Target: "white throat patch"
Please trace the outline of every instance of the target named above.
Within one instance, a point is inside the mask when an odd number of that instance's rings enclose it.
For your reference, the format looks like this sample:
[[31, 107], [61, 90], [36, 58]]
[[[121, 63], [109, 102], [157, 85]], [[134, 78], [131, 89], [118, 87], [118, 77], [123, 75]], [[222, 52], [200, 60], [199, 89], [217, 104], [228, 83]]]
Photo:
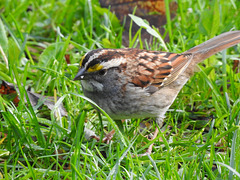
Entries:
[[91, 92], [96, 91], [96, 89], [99, 91], [103, 91], [103, 84], [100, 83], [96, 81], [92, 80], [86, 80], [88, 81], [84, 80], [81, 80], [81, 83], [83, 87], [86, 91], [90, 91]]

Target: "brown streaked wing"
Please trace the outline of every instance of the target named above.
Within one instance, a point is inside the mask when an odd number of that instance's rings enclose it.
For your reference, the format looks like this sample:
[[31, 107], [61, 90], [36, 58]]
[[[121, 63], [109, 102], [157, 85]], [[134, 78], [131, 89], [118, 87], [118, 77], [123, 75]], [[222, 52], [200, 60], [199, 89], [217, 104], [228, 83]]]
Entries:
[[149, 58], [141, 58], [141, 56], [138, 60], [138, 64], [135, 72], [131, 74], [132, 76], [132, 82], [135, 86], [144, 87], [154, 86], [159, 88], [163, 86], [167, 86], [175, 80], [176, 80], [179, 75], [186, 69], [191, 61], [193, 55], [189, 54], [185, 54], [185, 55], [173, 53], [168, 53], [162, 52], [162, 56], [161, 53], [156, 55], [151, 54], [152, 58], [151, 56], [152, 61], [149, 61]]
[[[192, 59], [192, 54], [179, 54], [171, 53], [171, 55], [167, 58], [169, 59], [169, 63], [172, 67], [172, 68], [168, 70], [170, 70], [170, 74], [168, 76], [167, 73], [163, 81], [163, 83], [159, 86], [166, 86], [173, 82], [174, 81], [178, 78], [180, 74], [184, 72], [190, 63]], [[160, 71], [160, 75], [165, 74]]]

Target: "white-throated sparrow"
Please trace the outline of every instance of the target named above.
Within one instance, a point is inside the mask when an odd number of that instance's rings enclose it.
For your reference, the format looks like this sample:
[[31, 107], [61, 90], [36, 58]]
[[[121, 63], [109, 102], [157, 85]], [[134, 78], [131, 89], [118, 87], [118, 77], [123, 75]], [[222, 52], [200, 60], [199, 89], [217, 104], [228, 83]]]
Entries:
[[[179, 92], [194, 72], [196, 64], [202, 61], [212, 55], [222, 50], [240, 43], [240, 31], [234, 31], [230, 32], [227, 32], [213, 38], [183, 53], [179, 54], [167, 52], [153, 51], [126, 48], [124, 49], [99, 49], [88, 52], [82, 59], [80, 63], [80, 69], [74, 80], [81, 80], [84, 95], [91, 99], [114, 119], [142, 118], [151, 117], [156, 117], [160, 128], [162, 125], [164, 115], [171, 105]], [[153, 137], [154, 139], [158, 132], [157, 128]]]

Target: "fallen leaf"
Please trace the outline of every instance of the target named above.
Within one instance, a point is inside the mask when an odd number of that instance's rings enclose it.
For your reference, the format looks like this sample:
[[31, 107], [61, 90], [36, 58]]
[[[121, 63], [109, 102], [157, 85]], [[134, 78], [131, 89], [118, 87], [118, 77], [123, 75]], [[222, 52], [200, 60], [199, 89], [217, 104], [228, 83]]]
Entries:
[[[47, 106], [49, 110], [54, 110], [56, 103], [55, 105], [54, 97], [50, 96], [44, 96], [40, 94], [35, 93], [30, 91], [27, 91], [27, 92], [31, 105], [34, 106], [38, 105], [39, 103]], [[19, 101], [18, 95], [17, 93], [18, 89], [16, 90], [13, 84], [10, 83], [5, 81], [2, 81], [2, 83], [0, 86], [0, 95], [1, 93], [4, 97], [5, 95], [5, 99], [12, 100], [15, 106], [17, 107], [20, 100]], [[61, 113], [59, 114], [62, 116], [67, 116], [67, 112], [62, 103], [60, 103], [56, 110]], [[59, 97], [57, 97], [57, 100], [59, 100]]]
[[238, 60], [234, 60], [233, 63], [234, 61], [233, 68], [233, 72], [234, 70], [237, 74], [239, 71], [239, 63], [240, 61]]
[[19, 99], [16, 91], [14, 86], [13, 85], [13, 84], [3, 81], [2, 80], [2, 84], [0, 86], [0, 94], [2, 94], [4, 98], [9, 100], [13, 101], [14, 105], [17, 107], [20, 100]]
[[[121, 22], [122, 23], [124, 22], [124, 18], [126, 17], [125, 30], [123, 34], [123, 44], [128, 47], [128, 41], [129, 29], [131, 20], [128, 16], [128, 14], [132, 14], [135, 8], [136, 7], [137, 7], [134, 15], [141, 17], [142, 19], [146, 19], [149, 22], [150, 26], [154, 26], [159, 29], [160, 34], [164, 34], [165, 30], [162, 26], [166, 24], [166, 12], [164, 0], [117, 0], [113, 1], [107, 0], [99, 0], [101, 6], [107, 8], [111, 7], [110, 8], [111, 11], [114, 12]], [[175, 2], [171, 2], [170, 4], [170, 8], [171, 18], [172, 18], [176, 15], [176, 11], [178, 7], [177, 3]], [[152, 40], [152, 37], [144, 29], [142, 32], [142, 39], [148, 40], [149, 44]], [[138, 31], [139, 27], [135, 24], [133, 24], [132, 29], [132, 33], [134, 34]], [[168, 41], [168, 38], [165, 38], [165, 41]]]
[[[42, 103], [47, 106], [50, 110], [54, 110], [55, 106], [55, 104], [54, 97], [50, 96], [45, 96], [35, 93], [28, 91], [27, 92], [28, 96], [32, 105], [32, 106], [36, 106], [38, 103]], [[59, 113], [60, 111], [61, 116], [67, 116], [67, 112], [62, 103], [58, 106]], [[59, 99], [59, 98], [60, 97], [56, 98]]]

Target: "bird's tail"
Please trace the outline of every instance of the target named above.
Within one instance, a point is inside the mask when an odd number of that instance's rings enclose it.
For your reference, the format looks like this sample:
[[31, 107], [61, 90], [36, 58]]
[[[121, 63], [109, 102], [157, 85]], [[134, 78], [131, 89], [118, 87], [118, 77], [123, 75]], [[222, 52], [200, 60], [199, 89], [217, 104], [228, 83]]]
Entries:
[[199, 45], [192, 48], [185, 52], [186, 53], [192, 53], [194, 56], [193, 60], [194, 58], [195, 63], [198, 63], [211, 56], [223, 50], [233, 46], [239, 43], [240, 43], [240, 31], [229, 31], [231, 32], [227, 32], [213, 38]]

